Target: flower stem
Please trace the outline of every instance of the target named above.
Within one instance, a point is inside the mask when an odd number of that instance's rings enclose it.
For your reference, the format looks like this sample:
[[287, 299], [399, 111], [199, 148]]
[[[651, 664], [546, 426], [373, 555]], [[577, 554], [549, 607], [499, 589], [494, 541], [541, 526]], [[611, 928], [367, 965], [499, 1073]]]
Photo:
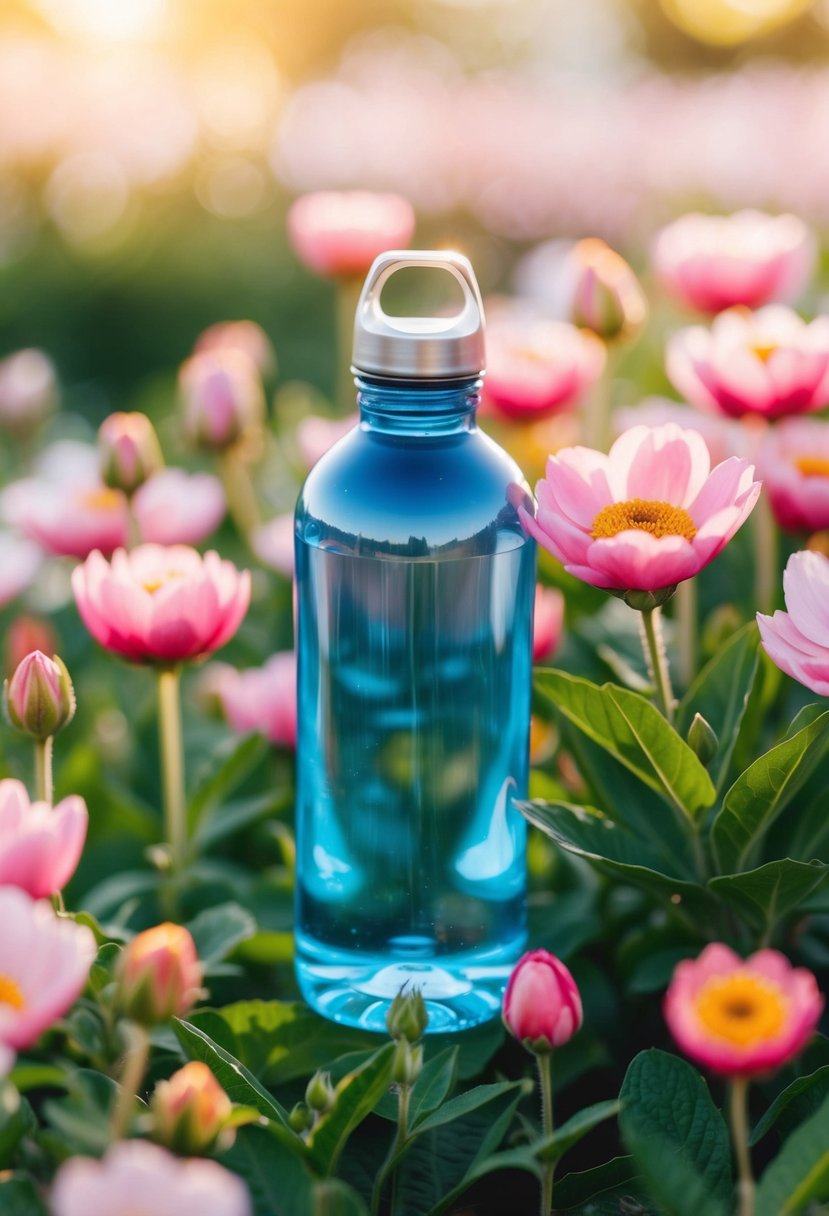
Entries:
[[171, 869], [175, 874], [181, 870], [186, 857], [187, 835], [182, 728], [180, 697], [180, 667], [159, 668], [158, 677], [159, 707], [159, 730], [166, 840], [170, 848]]
[[698, 658], [698, 600], [696, 579], [685, 579], [678, 585], [676, 595], [676, 613], [675, 617], [678, 640], [678, 655], [679, 677], [682, 689], [687, 689], [695, 676]]
[[747, 1094], [749, 1081], [743, 1077], [735, 1077], [731, 1085], [729, 1100], [729, 1116], [732, 1138], [738, 1169], [738, 1216], [755, 1216], [755, 1186], [749, 1154], [748, 1142]]
[[239, 532], [248, 540], [261, 522], [261, 514], [250, 470], [250, 463], [241, 447], [237, 445], [224, 452], [220, 453], [217, 458], [218, 469], [223, 485], [230, 514]]
[[[554, 1129], [552, 1095], [551, 1052], [541, 1052], [536, 1055], [541, 1090], [543, 1135], [545, 1139], [552, 1135]], [[543, 1168], [540, 1216], [550, 1216], [552, 1209], [554, 1162], [545, 1162]]]
[[[371, 1198], [371, 1216], [378, 1216], [385, 1182], [389, 1172], [405, 1144], [408, 1137], [408, 1121], [411, 1087], [401, 1084], [398, 1088], [398, 1114], [396, 1134], [385, 1159], [376, 1176]], [[395, 1204], [393, 1193], [391, 1209], [393, 1214]]]
[[36, 800], [43, 801], [51, 805], [53, 801], [53, 773], [52, 769], [53, 737], [50, 736], [42, 740], [36, 740], [34, 745], [35, 763], [35, 792]]
[[768, 614], [773, 612], [776, 605], [780, 586], [779, 563], [779, 534], [766, 493], [761, 493], [752, 514], [755, 568], [755, 595], [756, 607], [760, 612]]
[[645, 654], [655, 686], [657, 705], [669, 723], [673, 725], [674, 713], [674, 702], [667, 657], [662, 634], [659, 608], [641, 610], [641, 616], [645, 640]]
[[124, 1138], [128, 1131], [137, 1094], [146, 1071], [150, 1047], [149, 1037], [143, 1027], [127, 1021], [129, 1041], [124, 1061], [118, 1095], [113, 1111], [110, 1128], [111, 1139], [115, 1141]]

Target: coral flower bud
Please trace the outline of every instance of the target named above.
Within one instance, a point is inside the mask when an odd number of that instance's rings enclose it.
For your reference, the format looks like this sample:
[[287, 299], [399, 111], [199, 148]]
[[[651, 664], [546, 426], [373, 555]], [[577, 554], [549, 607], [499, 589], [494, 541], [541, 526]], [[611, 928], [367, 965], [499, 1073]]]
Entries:
[[411, 1043], [417, 1042], [425, 1031], [428, 1021], [428, 1015], [425, 1003], [419, 989], [408, 992], [401, 991], [393, 998], [386, 1017], [387, 1029], [392, 1038], [399, 1040], [403, 1039]]
[[150, 1103], [153, 1120], [153, 1139], [181, 1155], [203, 1155], [215, 1145], [226, 1125], [232, 1110], [232, 1102], [207, 1065], [198, 1061], [191, 1061], [172, 1075], [168, 1080], [159, 1082], [156, 1086]]
[[142, 413], [117, 412], [109, 416], [99, 428], [98, 437], [101, 477], [108, 487], [121, 490], [129, 496], [151, 476], [165, 465], [159, 441], [150, 419]]
[[573, 277], [573, 290], [570, 319], [575, 325], [589, 329], [606, 341], [618, 340], [627, 341], [636, 336], [645, 322], [647, 314], [647, 302], [636, 275], [624, 259], [600, 239], [592, 238], [578, 242], [571, 251], [570, 258]]
[[117, 986], [119, 1005], [127, 1016], [144, 1025], [153, 1025], [167, 1020], [174, 1016], [184, 1016], [194, 1005], [200, 993], [202, 972], [192, 937], [184, 927], [168, 922], [138, 934], [123, 950], [117, 968]]
[[537, 1054], [544, 1053], [569, 1041], [581, 1026], [583, 1018], [581, 997], [577, 986], [568, 968], [556, 957], [542, 948], [525, 954], [518, 962], [512, 972], [504, 995], [502, 1015], [507, 1029], [531, 1051]]
[[58, 655], [50, 659], [37, 649], [23, 659], [5, 685], [5, 705], [9, 719], [14, 726], [41, 741], [55, 734], [73, 718], [76, 705], [73, 686], [68, 671]]
[[264, 423], [266, 408], [260, 376], [253, 362], [239, 350], [225, 348], [203, 351], [194, 355], [183, 364], [179, 374], [179, 386], [184, 406], [185, 427], [192, 442], [204, 449], [221, 451], [258, 431]]

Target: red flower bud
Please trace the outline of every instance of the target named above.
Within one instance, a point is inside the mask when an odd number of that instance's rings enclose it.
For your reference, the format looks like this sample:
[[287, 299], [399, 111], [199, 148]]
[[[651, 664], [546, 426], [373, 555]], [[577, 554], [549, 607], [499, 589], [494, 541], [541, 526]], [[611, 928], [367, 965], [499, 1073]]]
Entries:
[[118, 1004], [127, 1016], [144, 1025], [153, 1025], [187, 1013], [195, 1003], [200, 993], [202, 973], [192, 936], [184, 927], [168, 922], [138, 934], [122, 951], [117, 969]]
[[525, 954], [514, 967], [503, 1000], [503, 1020], [508, 1030], [530, 1050], [536, 1053], [546, 1052], [567, 1042], [581, 1026], [583, 1018], [581, 999], [578, 988], [568, 968], [556, 957], [542, 948]]

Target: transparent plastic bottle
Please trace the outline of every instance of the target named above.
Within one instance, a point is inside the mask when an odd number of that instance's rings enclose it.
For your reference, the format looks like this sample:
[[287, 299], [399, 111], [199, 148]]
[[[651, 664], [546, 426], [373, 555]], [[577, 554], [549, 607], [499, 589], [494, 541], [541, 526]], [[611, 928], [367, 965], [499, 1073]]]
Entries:
[[[526, 795], [531, 679], [531, 635], [535, 572], [535, 545], [522, 531], [516, 507], [533, 501], [516, 463], [475, 425], [483, 360], [483, 309], [471, 265], [459, 253], [389, 252], [378, 257], [366, 280], [355, 320], [354, 358], [360, 423], [325, 455], [308, 475], [296, 509], [298, 673], [296, 969], [303, 995], [321, 1014], [340, 1022], [382, 1031], [388, 1004], [404, 984], [421, 989], [428, 1008], [430, 1033], [465, 1028], [498, 1015], [506, 977], [525, 946], [525, 826], [512, 800]], [[452, 318], [392, 317], [383, 312], [380, 296], [391, 274], [411, 266], [452, 274], [463, 290], [464, 308]]]

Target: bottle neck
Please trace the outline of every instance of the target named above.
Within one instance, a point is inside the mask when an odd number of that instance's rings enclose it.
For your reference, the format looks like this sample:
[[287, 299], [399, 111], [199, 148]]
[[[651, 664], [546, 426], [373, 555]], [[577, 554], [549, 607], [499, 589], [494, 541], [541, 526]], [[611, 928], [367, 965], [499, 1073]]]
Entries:
[[356, 376], [355, 381], [358, 391], [357, 401], [359, 406], [361, 423], [376, 431], [410, 435], [461, 432], [475, 429], [475, 412], [480, 399], [481, 378], [477, 377], [448, 381], [409, 380], [362, 376]]

